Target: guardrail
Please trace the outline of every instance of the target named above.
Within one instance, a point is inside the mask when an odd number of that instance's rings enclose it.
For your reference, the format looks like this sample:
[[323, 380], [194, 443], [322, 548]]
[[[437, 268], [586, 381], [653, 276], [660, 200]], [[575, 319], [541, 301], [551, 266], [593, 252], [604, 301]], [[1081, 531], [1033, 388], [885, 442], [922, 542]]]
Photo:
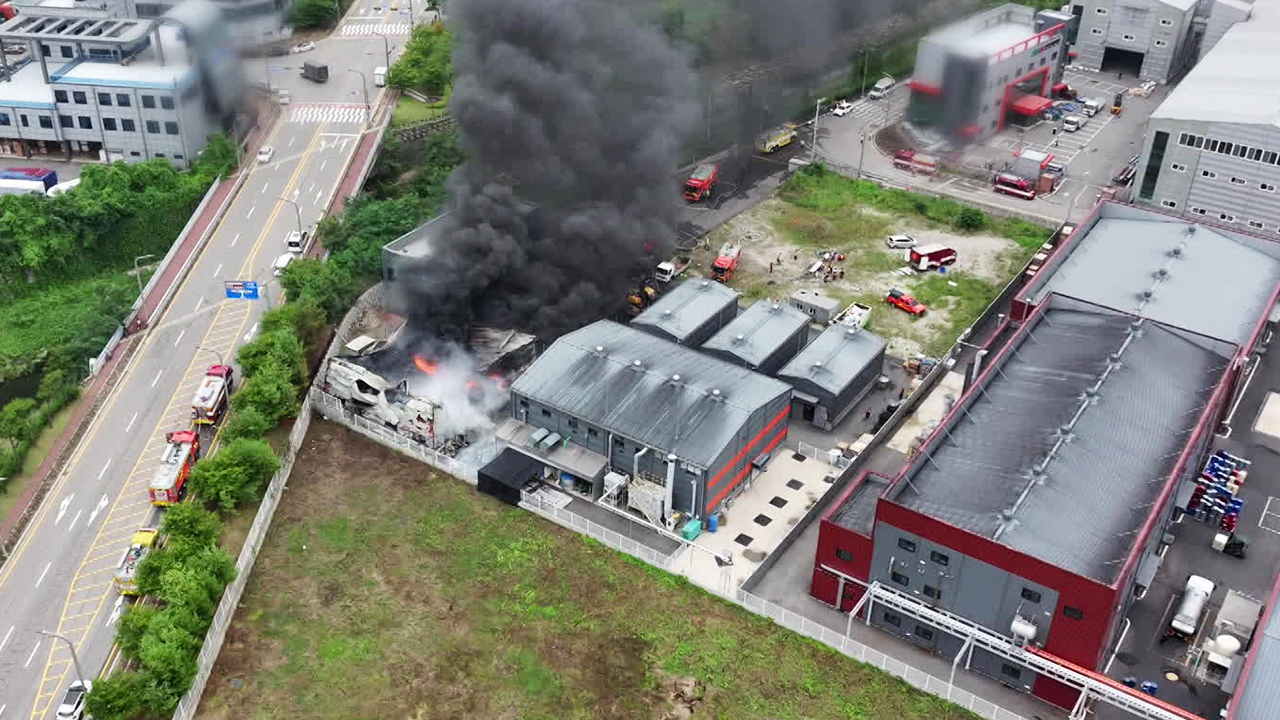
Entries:
[[[124, 336], [124, 325], [118, 325], [116, 330], [113, 334], [97, 357], [90, 359], [90, 371], [85, 383], [91, 382], [91, 381], [110, 358], [118, 345]], [[140, 301], [143, 296], [139, 296], [139, 303]]]

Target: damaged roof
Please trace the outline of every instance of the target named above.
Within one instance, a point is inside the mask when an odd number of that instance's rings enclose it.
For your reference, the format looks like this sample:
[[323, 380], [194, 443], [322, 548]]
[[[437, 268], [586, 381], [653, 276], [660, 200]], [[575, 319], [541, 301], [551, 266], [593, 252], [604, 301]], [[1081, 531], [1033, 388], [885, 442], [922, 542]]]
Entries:
[[740, 431], [754, 412], [792, 391], [785, 383], [612, 321], [601, 320], [557, 339], [512, 385], [513, 393], [557, 409], [583, 421], [679, 457], [692, 464], [707, 468]]

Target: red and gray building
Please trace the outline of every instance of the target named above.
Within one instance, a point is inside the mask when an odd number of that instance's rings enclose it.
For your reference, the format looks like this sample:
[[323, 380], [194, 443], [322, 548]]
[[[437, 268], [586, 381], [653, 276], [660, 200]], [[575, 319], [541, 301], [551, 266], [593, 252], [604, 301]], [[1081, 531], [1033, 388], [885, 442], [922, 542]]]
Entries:
[[1036, 11], [1024, 6], [1007, 4], [947, 26], [924, 37], [918, 45], [907, 118], [914, 127], [932, 130], [954, 141], [976, 141], [991, 135], [1011, 123], [1033, 118], [1050, 106], [1055, 87], [1059, 87], [1078, 18], [1056, 11]]
[[1118, 642], [1131, 604], [1151, 585], [1160, 566], [1170, 521], [1210, 447], [1215, 430], [1238, 387], [1239, 375], [1280, 295], [1280, 247], [1264, 239], [1192, 224], [1165, 215], [1104, 203], [1055, 253], [1017, 298], [998, 346], [990, 345], [958, 401], [894, 478], [864, 473], [824, 513], [820, 526], [811, 593], [824, 603], [852, 611], [873, 583], [911, 601], [895, 606], [873, 601], [865, 605], [868, 622], [949, 659], [967, 649], [969, 667], [1060, 706], [1071, 707], [1080, 693], [1009, 656], [967, 647], [963, 638], [902, 607], [934, 608], [1089, 671], [1101, 669]]

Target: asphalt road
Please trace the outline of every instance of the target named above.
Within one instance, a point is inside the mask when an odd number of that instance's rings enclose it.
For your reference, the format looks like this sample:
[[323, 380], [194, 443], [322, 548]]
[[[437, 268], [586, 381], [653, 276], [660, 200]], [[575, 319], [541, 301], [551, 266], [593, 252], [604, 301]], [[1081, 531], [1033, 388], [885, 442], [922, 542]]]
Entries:
[[[189, 426], [190, 400], [207, 366], [226, 358], [256, 333], [260, 314], [282, 297], [270, 271], [299, 215], [304, 226], [315, 224], [336, 189], [365, 125], [363, 102], [352, 103], [352, 93], [363, 93], [360, 76], [345, 69], [361, 70], [371, 84], [373, 67], [385, 64], [382, 39], [364, 33], [327, 39], [305, 57], [330, 64], [330, 83], [316, 86], [291, 73], [274, 81], [293, 90], [294, 102], [265, 141], [277, 149], [272, 162], [249, 167], [249, 177], [164, 315], [152, 326], [115, 389], [0, 573], [0, 718], [52, 718], [61, 693], [76, 676], [66, 644], [38, 634], [39, 629], [65, 634], [75, 645], [83, 673], [95, 677], [109, 659], [122, 603], [110, 582], [134, 530], [160, 522], [146, 495], [146, 488], [163, 448], [165, 432]], [[226, 300], [223, 281], [239, 279], [267, 284], [261, 301]], [[356, 17], [396, 18], [389, 9], [375, 16], [368, 5], [353, 7], [342, 27], [386, 24]], [[375, 106], [380, 88], [369, 87]]]

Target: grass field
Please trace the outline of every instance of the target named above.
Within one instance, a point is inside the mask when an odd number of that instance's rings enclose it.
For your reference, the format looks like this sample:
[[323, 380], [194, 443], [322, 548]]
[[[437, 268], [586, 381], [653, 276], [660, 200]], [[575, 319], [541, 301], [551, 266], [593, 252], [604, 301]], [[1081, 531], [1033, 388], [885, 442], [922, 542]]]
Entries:
[[419, 101], [407, 95], [401, 95], [393, 111], [391, 125], [396, 126], [410, 124], [435, 118], [445, 114], [445, 110]]
[[958, 720], [971, 715], [662, 573], [514, 507], [505, 506], [335, 424], [314, 421], [201, 704], [200, 718], [358, 718], [613, 719], [658, 720], [678, 704], [697, 718], [751, 719]]

